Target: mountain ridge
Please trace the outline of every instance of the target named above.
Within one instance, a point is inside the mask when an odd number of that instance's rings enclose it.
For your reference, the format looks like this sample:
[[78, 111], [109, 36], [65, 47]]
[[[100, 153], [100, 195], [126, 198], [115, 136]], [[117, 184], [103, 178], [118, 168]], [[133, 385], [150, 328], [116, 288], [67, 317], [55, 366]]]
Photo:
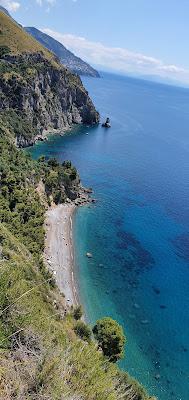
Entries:
[[34, 27], [24, 27], [24, 29], [44, 46], [54, 53], [60, 60], [62, 64], [68, 68], [74, 73], [81, 75], [95, 77], [100, 77], [99, 73], [92, 67], [89, 64], [78, 57], [69, 50], [62, 44], [58, 41], [47, 34]]

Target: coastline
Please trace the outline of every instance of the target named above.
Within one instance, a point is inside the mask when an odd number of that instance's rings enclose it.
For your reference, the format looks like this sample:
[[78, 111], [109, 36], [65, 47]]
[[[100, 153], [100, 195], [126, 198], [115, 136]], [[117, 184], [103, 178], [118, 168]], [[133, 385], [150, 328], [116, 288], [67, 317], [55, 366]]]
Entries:
[[72, 224], [73, 215], [76, 209], [76, 205], [72, 203], [71, 204], [67, 203], [52, 207], [46, 212], [46, 219], [45, 223], [46, 233], [44, 257], [45, 262], [48, 268], [53, 274], [57, 285], [60, 291], [65, 297], [66, 306], [74, 306], [79, 304], [79, 298], [74, 276], [74, 251], [73, 247]]

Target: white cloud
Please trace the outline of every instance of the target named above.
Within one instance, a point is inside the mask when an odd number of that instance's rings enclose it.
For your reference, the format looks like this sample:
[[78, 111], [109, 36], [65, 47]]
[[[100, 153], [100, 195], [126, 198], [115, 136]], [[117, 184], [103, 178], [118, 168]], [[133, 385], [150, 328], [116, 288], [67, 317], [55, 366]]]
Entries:
[[20, 2], [7, 0], [0, 0], [0, 5], [4, 7], [9, 11], [12, 12], [16, 12], [20, 7]]
[[83, 37], [76, 36], [71, 34], [62, 34], [47, 28], [42, 30], [56, 39], [77, 55], [85, 60], [102, 68], [107, 68], [126, 73], [134, 73], [150, 75], [155, 75], [177, 79], [189, 82], [189, 70], [175, 65], [163, 63], [165, 62], [156, 58], [135, 52], [130, 51], [125, 48], [108, 47], [99, 42], [90, 41]]
[[41, 5], [39, 6], [46, 5], [53, 6], [56, 2], [56, 0], [36, 0], [37, 4]]

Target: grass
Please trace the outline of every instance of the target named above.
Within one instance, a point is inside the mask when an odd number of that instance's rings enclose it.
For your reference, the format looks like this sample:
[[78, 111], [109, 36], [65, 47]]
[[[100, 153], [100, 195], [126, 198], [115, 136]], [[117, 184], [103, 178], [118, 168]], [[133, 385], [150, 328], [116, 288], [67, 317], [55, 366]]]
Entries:
[[53, 63], [58, 69], [63, 67], [58, 63], [56, 58], [53, 53], [52, 53], [44, 47], [30, 35], [25, 32], [23, 28], [19, 25], [10, 17], [1, 11], [0, 12], [0, 47], [5, 47], [5, 46], [9, 49], [10, 53], [16, 55], [26, 53], [40, 53], [47, 59]]
[[[22, 151], [15, 148], [15, 137], [21, 135], [30, 136], [34, 135], [33, 128], [28, 122], [24, 115], [20, 115], [14, 110], [8, 110], [2, 117], [0, 123], [0, 399], [5, 400], [144, 400], [150, 399], [142, 386], [105, 359], [94, 340], [86, 340], [86, 335], [77, 336], [76, 321], [71, 310], [66, 308], [64, 296], [60, 294], [51, 275], [47, 270], [42, 261], [45, 233], [43, 228], [45, 208], [45, 204], [55, 201], [63, 201], [70, 187], [79, 183], [77, 172], [70, 162], [60, 166], [54, 159], [47, 163], [43, 160], [34, 161]], [[3, 46], [3, 52], [10, 51], [10, 54], [36, 53], [41, 52], [43, 56], [59, 68], [53, 55], [39, 44], [8, 16], [0, 11], [0, 46]], [[24, 65], [24, 57], [15, 68], [2, 61], [1, 66], [5, 81], [11, 79], [13, 72], [17, 80], [21, 79], [22, 86], [35, 76], [35, 69], [31, 67], [29, 62]], [[39, 181], [43, 183], [46, 201], [42, 203], [37, 190], [37, 185]], [[77, 85], [80, 81], [76, 77], [72, 77], [72, 84]], [[42, 69], [40, 65], [34, 67]], [[71, 75], [67, 70], [66, 74]]]
[[1, 259], [0, 280], [0, 313], [1, 317], [0, 334], [0, 398], [13, 398], [13, 392], [16, 399], [22, 398], [27, 399], [57, 399], [74, 398], [90, 400], [112, 400], [121, 399], [125, 391], [124, 399], [146, 400], [148, 398], [144, 390], [127, 375], [120, 374], [118, 368], [105, 360], [101, 352], [97, 351], [95, 342], [86, 342], [78, 339], [74, 332], [75, 321], [71, 314], [64, 316], [64, 299], [57, 290], [50, 287], [49, 282], [45, 281], [31, 255], [27, 249], [8, 230], [4, 225], [0, 224]]
[[57, 173], [58, 179], [56, 185], [63, 185], [66, 175], [66, 183], [75, 179], [76, 172], [69, 161], [60, 167], [56, 160], [50, 160], [47, 164], [43, 158], [35, 162], [22, 151], [17, 149], [13, 142], [13, 138], [7, 128], [0, 129], [0, 202], [1, 206], [0, 221], [0, 399], [65, 400], [71, 399], [84, 400], [150, 400], [143, 388], [126, 374], [120, 372], [117, 366], [107, 361], [98, 349], [94, 340], [88, 340], [82, 325], [82, 333], [76, 329], [77, 322], [74, 317], [73, 310], [66, 309], [64, 298], [59, 292], [55, 285], [51, 275], [43, 264], [42, 257], [44, 242], [44, 234], [43, 225], [45, 209], [36, 190], [37, 183], [41, 180], [47, 180], [51, 196], [53, 188], [48, 179], [53, 171]]

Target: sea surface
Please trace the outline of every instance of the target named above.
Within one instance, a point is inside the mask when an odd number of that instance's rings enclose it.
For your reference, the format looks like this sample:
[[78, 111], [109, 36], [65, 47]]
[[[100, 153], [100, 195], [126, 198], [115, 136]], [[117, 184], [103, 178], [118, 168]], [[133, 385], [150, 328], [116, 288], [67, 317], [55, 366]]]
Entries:
[[[158, 396], [159, 400], [189, 400], [189, 394], [189, 90], [104, 73], [102, 79], [85, 78], [83, 81], [101, 115], [102, 121], [109, 115], [112, 125], [111, 129], [103, 129], [100, 125], [96, 127], [77, 127], [63, 137], [52, 136], [48, 142], [40, 143], [29, 151], [35, 158], [42, 154], [51, 157], [57, 157], [60, 161], [71, 159], [78, 169], [84, 185], [93, 187], [96, 204], [78, 209], [75, 216], [74, 235], [76, 271], [81, 301], [88, 319], [92, 325], [101, 316], [110, 316], [122, 323], [127, 339], [124, 360], [119, 363], [121, 367], [129, 372], [148, 388], [149, 393]], [[86, 256], [86, 251], [94, 255], [90, 260]]]

